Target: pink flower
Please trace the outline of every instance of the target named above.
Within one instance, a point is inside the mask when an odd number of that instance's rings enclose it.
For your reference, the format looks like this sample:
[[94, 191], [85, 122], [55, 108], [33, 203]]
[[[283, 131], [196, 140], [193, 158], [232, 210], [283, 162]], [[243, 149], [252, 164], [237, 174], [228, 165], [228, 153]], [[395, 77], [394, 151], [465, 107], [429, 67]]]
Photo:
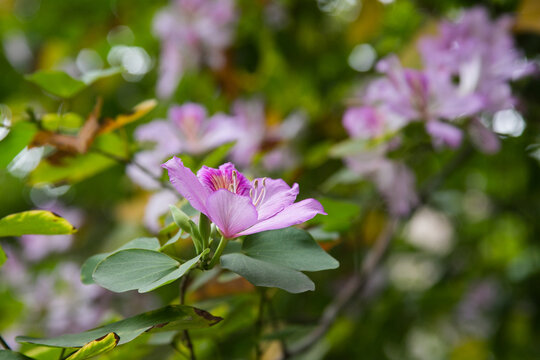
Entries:
[[[197, 103], [186, 103], [181, 106], [172, 106], [169, 110], [167, 120], [156, 120], [138, 127], [135, 133], [135, 138], [141, 142], [150, 142], [154, 144], [154, 149], [143, 151], [136, 154], [135, 161], [139, 166], [134, 165], [128, 166], [127, 172], [131, 179], [145, 189], [159, 189], [159, 183], [154, 179], [162, 174], [160, 166], [163, 160], [181, 152], [196, 155], [209, 151], [225, 143], [235, 141], [237, 136], [232, 118], [224, 114], [218, 113], [209, 117], [205, 108]], [[140, 166], [144, 167], [146, 171], [141, 170]], [[152, 174], [153, 178], [149, 176], [148, 172]]]
[[191, 170], [184, 166], [180, 159], [174, 157], [161, 166], [168, 170], [170, 181], [180, 194], [188, 200], [194, 208], [206, 215], [219, 229], [226, 238], [231, 238], [260, 232], [268, 230], [279, 229], [305, 222], [318, 214], [325, 214], [322, 206], [316, 199], [307, 199], [294, 203], [299, 191], [297, 183], [291, 188], [281, 179], [260, 178], [250, 181], [230, 163], [223, 164], [217, 169], [204, 167], [195, 175]]
[[232, 42], [234, 26], [237, 16], [233, 0], [177, 0], [171, 2], [171, 5], [157, 13], [154, 19], [154, 32], [160, 38], [162, 45], [157, 92], [159, 97], [168, 98], [173, 94], [184, 72], [189, 70], [198, 68], [201, 64], [206, 64], [214, 69], [222, 67], [224, 63], [223, 51]]

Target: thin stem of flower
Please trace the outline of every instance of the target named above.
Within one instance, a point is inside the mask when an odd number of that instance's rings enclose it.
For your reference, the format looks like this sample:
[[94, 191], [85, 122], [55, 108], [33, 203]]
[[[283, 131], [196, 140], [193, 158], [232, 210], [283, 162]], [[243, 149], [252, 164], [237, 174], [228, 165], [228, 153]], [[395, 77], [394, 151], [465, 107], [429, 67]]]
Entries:
[[9, 350], [11, 350], [11, 348], [0, 334], [0, 343], [4, 349]]
[[255, 330], [256, 342], [255, 347], [256, 355], [256, 359], [261, 359], [262, 357], [261, 341], [264, 319], [264, 311], [266, 303], [265, 289], [259, 289], [260, 298], [258, 312], [258, 316], [255, 325]]
[[220, 258], [229, 240], [229, 239], [224, 236], [222, 236], [217, 248], [209, 264], [209, 268], [213, 268], [216, 265]]
[[62, 350], [59, 356], [59, 360], [62, 360], [64, 357], [66, 348], [62, 348]]
[[127, 164], [131, 164], [137, 167], [147, 175], [160, 184], [161, 187], [165, 189], [175, 191], [175, 188], [168, 182], [158, 177], [151, 173], [148, 169], [132, 159], [126, 159], [107, 152], [99, 149], [92, 149], [91, 151], [99, 154], [111, 159], [120, 163]]
[[193, 345], [189, 334], [188, 330], [184, 330], [184, 339], [188, 348], [190, 352], [190, 359], [192, 360], [196, 360], [196, 358]]

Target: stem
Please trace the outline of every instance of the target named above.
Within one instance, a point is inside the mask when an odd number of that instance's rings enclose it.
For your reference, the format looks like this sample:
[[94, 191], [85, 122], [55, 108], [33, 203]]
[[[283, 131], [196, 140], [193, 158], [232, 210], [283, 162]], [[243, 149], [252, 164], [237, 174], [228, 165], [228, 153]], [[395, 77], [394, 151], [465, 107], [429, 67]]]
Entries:
[[180, 285], [180, 290], [179, 299], [180, 305], [184, 305], [185, 303], [185, 296], [188, 283], [189, 279], [189, 272], [182, 277], [182, 279]]
[[9, 350], [11, 350], [11, 348], [0, 334], [0, 343], [4, 349]]
[[216, 265], [220, 258], [229, 240], [229, 239], [223, 236], [222, 236], [217, 248], [209, 264], [209, 268], [213, 268]]
[[196, 358], [193, 346], [188, 330], [184, 330], [184, 338], [187, 346], [190, 352], [190, 359], [192, 360], [196, 360]]
[[255, 330], [256, 342], [255, 347], [256, 355], [256, 359], [262, 359], [262, 350], [260, 344], [262, 333], [264, 318], [264, 309], [266, 301], [265, 289], [259, 289], [260, 296], [260, 300], [259, 304], [258, 315], [255, 325]]
[[64, 358], [66, 348], [62, 348], [62, 350], [59, 356], [59, 360], [65, 359]]

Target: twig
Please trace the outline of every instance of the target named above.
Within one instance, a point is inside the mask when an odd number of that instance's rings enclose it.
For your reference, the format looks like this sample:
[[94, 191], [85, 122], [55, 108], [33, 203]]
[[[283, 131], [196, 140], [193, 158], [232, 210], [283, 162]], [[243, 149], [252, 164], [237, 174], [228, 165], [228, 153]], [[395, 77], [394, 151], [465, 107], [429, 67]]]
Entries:
[[[180, 305], [184, 305], [185, 303], [185, 296], [189, 280], [189, 273], [188, 273], [183, 276], [183, 277], [180, 284], [180, 290], [179, 297]], [[183, 331], [184, 339], [186, 345], [189, 350], [190, 354], [189, 358], [192, 360], [196, 360], [194, 349], [188, 329]], [[174, 343], [173, 346], [174, 348]]]
[[184, 330], [184, 339], [186, 343], [186, 345], [190, 352], [190, 359], [192, 360], [196, 360], [196, 358], [193, 345], [189, 334], [188, 330]]
[[392, 218], [387, 224], [383, 231], [379, 236], [374, 246], [367, 255], [363, 263], [359, 274], [354, 276], [349, 279], [337, 296], [325, 309], [317, 327], [301, 340], [289, 348], [288, 354], [283, 356], [284, 360], [292, 356], [300, 354], [307, 350], [323, 337], [332, 325], [343, 308], [358, 294], [363, 290], [369, 279], [386, 252], [399, 222], [397, 218]]
[[[320, 320], [315, 329], [298, 342], [289, 348], [289, 353], [283, 352], [282, 359], [287, 359], [293, 356], [303, 353], [323, 337], [330, 328], [346, 305], [362, 292], [374, 271], [384, 256], [388, 249], [390, 243], [399, 224], [402, 219], [398, 218], [392, 218], [389, 221], [373, 247], [366, 256], [359, 274], [350, 278], [345, 285], [330, 304], [326, 307]], [[469, 144], [465, 144], [460, 150], [443, 168], [439, 173], [429, 180], [420, 192], [420, 201], [410, 212], [411, 215], [418, 207], [427, 202], [430, 196], [443, 184], [444, 180], [467, 161], [473, 152], [473, 147]]]
[[169, 182], [165, 181], [159, 177], [156, 176], [152, 173], [146, 168], [137, 162], [133, 160], [123, 158], [99, 149], [92, 149], [91, 151], [99, 154], [120, 163], [125, 164], [131, 164], [135, 166], [142, 171], [147, 175], [160, 184], [161, 187], [165, 189], [175, 191], [175, 189]]
[[11, 348], [7, 343], [1, 335], [0, 337], [0, 343], [4, 349], [9, 350], [11, 350]]
[[256, 342], [255, 347], [256, 355], [256, 359], [261, 359], [262, 355], [262, 350], [260, 345], [262, 333], [264, 318], [264, 309], [266, 301], [265, 293], [265, 289], [259, 289], [260, 297], [258, 313], [257, 319], [255, 323], [255, 330]]

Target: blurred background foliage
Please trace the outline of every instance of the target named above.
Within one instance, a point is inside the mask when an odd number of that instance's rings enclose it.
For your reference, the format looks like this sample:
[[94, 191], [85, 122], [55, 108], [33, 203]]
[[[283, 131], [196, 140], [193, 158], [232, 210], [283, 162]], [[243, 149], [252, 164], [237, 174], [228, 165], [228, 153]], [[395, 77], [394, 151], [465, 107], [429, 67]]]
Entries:
[[[122, 158], [140, 149], [132, 138], [136, 126], [165, 116], [170, 105], [191, 101], [203, 104], [209, 112], [228, 111], [234, 99], [258, 97], [264, 100], [267, 123], [279, 123], [293, 111], [304, 110], [309, 122], [296, 144], [302, 163], [279, 176], [300, 184], [301, 196], [319, 198], [329, 215], [309, 222], [324, 234], [322, 245], [342, 263], [339, 269], [312, 275], [317, 291], [295, 295], [273, 289], [258, 291], [245, 282], [218, 277], [188, 293], [188, 302], [226, 319], [215, 329], [192, 331], [198, 358], [225, 359], [254, 357], [253, 344], [261, 339], [264, 359], [279, 358], [279, 339], [292, 343], [314, 327], [322, 311], [343, 286], [349, 276], [359, 270], [364, 257], [380, 233], [388, 217], [383, 202], [368, 182], [334, 183], [343, 161], [329, 155], [329, 149], [347, 136], [340, 120], [357, 89], [375, 76], [375, 61], [396, 52], [406, 67], [421, 67], [415, 43], [419, 37], [436, 32], [436, 22], [467, 7], [484, 5], [493, 16], [509, 13], [516, 15], [515, 36], [518, 46], [532, 60], [540, 53], [540, 10], [535, 0], [256, 0], [237, 0], [239, 16], [232, 45], [225, 51], [226, 63], [220, 71], [204, 67], [186, 72], [170, 100], [160, 100], [148, 114], [101, 139], [102, 149]], [[446, 174], [441, 185], [415, 213], [400, 226], [385, 262], [373, 275], [363, 293], [351, 302], [322, 339], [299, 359], [475, 359], [540, 359], [540, 175], [538, 145], [540, 141], [540, 80], [534, 76], [512, 84], [526, 128], [515, 136], [504, 136], [501, 151], [491, 156], [471, 151], [453, 172]], [[102, 117], [111, 118], [130, 113], [138, 103], [154, 98], [161, 44], [151, 31], [154, 14], [166, 5], [167, 1], [43, 0], [0, 0], [0, 102], [9, 106], [15, 124], [32, 115], [72, 114], [72, 123], [60, 119], [65, 129], [78, 129], [95, 106], [97, 97], [103, 98]], [[94, 155], [58, 176], [43, 162], [29, 175], [0, 170], [0, 216], [33, 208], [58, 195], [62, 203], [84, 212], [84, 220], [69, 249], [19, 267], [7, 263], [0, 271], [0, 332], [14, 345], [12, 334], [49, 335], [58, 319], [47, 316], [53, 307], [74, 309], [63, 320], [95, 314], [93, 308], [105, 309], [104, 322], [167, 304], [178, 296], [178, 284], [160, 289], [156, 295], [87, 294], [72, 284], [73, 279], [53, 280], [63, 270], [78, 279], [78, 269], [88, 256], [115, 248], [136, 237], [149, 235], [142, 222], [149, 193], [128, 180], [124, 162]], [[23, 78], [38, 70], [60, 69], [80, 75], [86, 70], [119, 66], [115, 53], [121, 46], [131, 49], [122, 73], [100, 79], [70, 99], [59, 100]], [[453, 158], [454, 150], [432, 150], [425, 138], [401, 149], [399, 154], [415, 172], [420, 189]], [[153, 348], [149, 343], [165, 344], [162, 339], [138, 340], [100, 357], [104, 359], [183, 358], [166, 344]], [[25, 345], [21, 348], [37, 359], [58, 358], [59, 352]], [[261, 295], [269, 300], [264, 327], [258, 330], [258, 309]], [[1, 245], [15, 254], [22, 252], [18, 239], [2, 238]], [[57, 301], [42, 288], [53, 287], [70, 305]], [[56, 187], [32, 186], [50, 178]], [[45, 303], [37, 308], [29, 299], [43, 298]], [[275, 175], [255, 165], [257, 175]], [[18, 275], [19, 288], [5, 280]], [[75, 267], [61, 270], [66, 261]], [[179, 243], [177, 252], [187, 251]]]

